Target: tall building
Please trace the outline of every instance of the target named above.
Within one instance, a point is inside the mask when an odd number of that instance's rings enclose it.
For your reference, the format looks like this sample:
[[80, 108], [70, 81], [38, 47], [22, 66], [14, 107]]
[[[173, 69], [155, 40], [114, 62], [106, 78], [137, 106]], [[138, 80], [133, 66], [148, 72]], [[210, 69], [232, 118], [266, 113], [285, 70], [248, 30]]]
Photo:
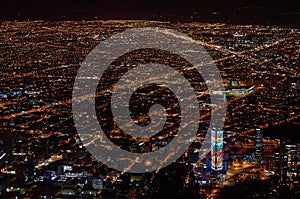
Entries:
[[228, 170], [228, 165], [229, 157], [229, 153], [228, 152], [224, 152], [223, 155], [223, 170], [222, 170], [224, 174], [226, 174]]
[[282, 139], [280, 142], [280, 149], [275, 150], [275, 174], [279, 176], [279, 180], [284, 183], [287, 182], [292, 181], [297, 175], [297, 165], [298, 161], [297, 146], [293, 144], [286, 144]]
[[223, 131], [217, 130], [212, 130], [211, 133], [211, 164], [212, 170], [217, 171], [221, 171], [223, 168]]
[[281, 151], [281, 170], [280, 168], [281, 172], [280, 170], [281, 175], [280, 176], [281, 182], [286, 182], [287, 180], [288, 164], [288, 157], [286, 153], [284, 146]]
[[260, 164], [261, 162], [262, 164], [262, 158], [263, 160], [262, 155], [263, 151], [262, 144], [263, 131], [260, 129], [256, 129], [255, 140], [255, 159], [256, 163]]
[[270, 172], [275, 172], [276, 168], [275, 169], [276, 165], [276, 159], [273, 157], [268, 156], [267, 158], [266, 156], [266, 170]]
[[279, 176], [280, 177], [281, 160], [280, 153], [280, 149], [276, 149], [274, 153], [275, 159], [275, 175]]
[[287, 165], [288, 159], [286, 154], [285, 153], [284, 141], [281, 138], [280, 143], [280, 148], [275, 150], [275, 174], [279, 177], [279, 181], [282, 182], [286, 182], [287, 176]]
[[294, 144], [286, 144], [285, 147], [285, 154], [287, 157], [287, 176], [291, 179], [297, 175], [297, 160], [298, 162], [297, 146]]

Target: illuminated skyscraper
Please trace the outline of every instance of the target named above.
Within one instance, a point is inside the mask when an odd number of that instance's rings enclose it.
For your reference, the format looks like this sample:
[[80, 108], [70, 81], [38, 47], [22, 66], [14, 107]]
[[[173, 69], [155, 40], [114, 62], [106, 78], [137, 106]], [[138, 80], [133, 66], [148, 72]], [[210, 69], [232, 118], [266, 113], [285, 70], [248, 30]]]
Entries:
[[298, 161], [297, 146], [293, 144], [286, 144], [285, 141], [281, 140], [280, 143], [280, 148], [276, 150], [275, 151], [275, 174], [279, 176], [280, 183], [281, 182], [287, 182], [293, 180], [293, 178], [297, 176], [297, 165]]
[[257, 164], [262, 163], [262, 143], [263, 131], [260, 129], [256, 129], [255, 142], [255, 160]]
[[275, 174], [280, 177], [281, 160], [280, 153], [280, 149], [276, 149], [274, 153], [275, 159]]
[[222, 170], [223, 166], [223, 131], [219, 131], [212, 130], [211, 133], [211, 164], [212, 170], [217, 171], [218, 171]]
[[297, 175], [297, 158], [298, 160], [297, 153], [297, 149], [296, 145], [292, 144], [286, 144], [285, 147], [285, 153], [284, 155], [286, 156], [287, 160], [286, 159], [287, 165], [287, 175], [291, 180], [292, 178], [292, 177]]

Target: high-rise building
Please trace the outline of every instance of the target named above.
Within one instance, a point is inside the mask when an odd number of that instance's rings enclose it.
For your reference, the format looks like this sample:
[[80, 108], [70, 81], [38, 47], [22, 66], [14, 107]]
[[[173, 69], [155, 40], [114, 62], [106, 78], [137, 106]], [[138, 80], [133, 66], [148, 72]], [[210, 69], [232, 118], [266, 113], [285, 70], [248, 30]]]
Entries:
[[255, 140], [255, 159], [256, 163], [260, 164], [261, 162], [262, 164], [262, 158], [263, 160], [262, 155], [263, 151], [262, 144], [263, 131], [260, 129], [256, 129]]
[[280, 149], [276, 149], [274, 153], [275, 159], [275, 174], [278, 176], [280, 176], [281, 160], [280, 153]]
[[211, 162], [212, 170], [217, 171], [218, 171], [222, 170], [223, 166], [223, 131], [217, 130], [212, 130], [211, 133]]
[[295, 176], [296, 178], [297, 174], [297, 165], [298, 161], [297, 146], [293, 144], [286, 144], [285, 141], [281, 140], [280, 143], [280, 149], [275, 150], [275, 174], [279, 176], [279, 178], [280, 182], [284, 182], [292, 181]]
[[287, 175], [291, 180], [292, 178], [292, 177], [297, 175], [297, 160], [298, 162], [297, 146], [294, 144], [286, 144], [285, 147], [285, 154], [287, 157]]
[[281, 173], [280, 178], [281, 176], [280, 180], [281, 178], [281, 182], [286, 182], [287, 180], [288, 163], [288, 159], [287, 154], [286, 154], [284, 149], [280, 152], [282, 152], [281, 157], [281, 171], [280, 171]]
[[275, 170], [276, 165], [276, 161], [274, 157], [272, 157], [268, 156], [266, 159], [266, 170], [270, 172], [275, 172], [276, 168]]
[[228, 165], [229, 157], [229, 153], [228, 152], [224, 152], [223, 155], [223, 170], [222, 170], [224, 174], [226, 174], [228, 170]]

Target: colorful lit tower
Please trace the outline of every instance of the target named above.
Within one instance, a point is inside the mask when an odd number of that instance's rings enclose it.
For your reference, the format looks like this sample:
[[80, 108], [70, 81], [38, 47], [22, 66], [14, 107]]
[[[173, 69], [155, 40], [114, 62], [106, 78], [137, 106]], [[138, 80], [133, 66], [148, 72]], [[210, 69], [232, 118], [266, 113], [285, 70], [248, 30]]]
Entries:
[[219, 130], [212, 130], [211, 133], [211, 166], [212, 170], [217, 171], [221, 171], [223, 167], [223, 131]]

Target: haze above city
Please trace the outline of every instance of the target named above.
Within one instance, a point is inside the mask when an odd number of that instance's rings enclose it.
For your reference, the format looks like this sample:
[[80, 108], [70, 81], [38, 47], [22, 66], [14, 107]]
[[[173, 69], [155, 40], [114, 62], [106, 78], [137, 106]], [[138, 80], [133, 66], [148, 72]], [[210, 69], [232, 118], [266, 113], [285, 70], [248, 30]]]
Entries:
[[115, 0], [107, 1], [89, 0], [85, 1], [81, 0], [74, 0], [76, 1], [66, 0], [61, 1], [55, 0], [47, 0], [43, 1], [33, 0], [24, 1], [18, 0], [2, 0], [0, 3], [0, 20], [72, 20], [119, 19], [160, 20], [178, 22], [201, 22], [218, 23], [241, 24], [251, 24], [280, 25], [299, 26], [300, 20], [300, 10], [299, 1], [295, 0], [282, 1], [260, 0], [211, 0], [207, 1], [201, 0], [188, 0], [184, 1], [176, 0], [155, 0], [149, 1], [131, 0], [119, 1]]

